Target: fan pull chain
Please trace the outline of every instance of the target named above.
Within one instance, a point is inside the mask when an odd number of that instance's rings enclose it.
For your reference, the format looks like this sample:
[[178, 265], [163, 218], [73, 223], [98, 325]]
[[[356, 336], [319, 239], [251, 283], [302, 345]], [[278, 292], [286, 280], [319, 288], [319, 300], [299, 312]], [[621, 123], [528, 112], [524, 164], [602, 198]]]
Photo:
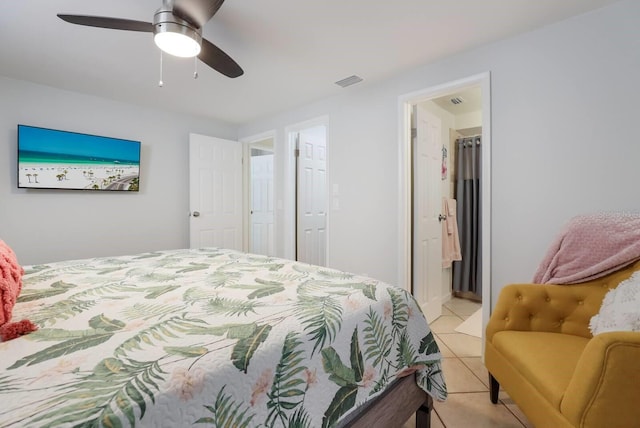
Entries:
[[193, 78], [196, 79], [198, 78], [197, 63], [198, 65], [198, 58], [196, 55], [194, 58], [194, 71]]
[[163, 87], [163, 54], [161, 49], [160, 52], [160, 79], [158, 85], [159, 87]]

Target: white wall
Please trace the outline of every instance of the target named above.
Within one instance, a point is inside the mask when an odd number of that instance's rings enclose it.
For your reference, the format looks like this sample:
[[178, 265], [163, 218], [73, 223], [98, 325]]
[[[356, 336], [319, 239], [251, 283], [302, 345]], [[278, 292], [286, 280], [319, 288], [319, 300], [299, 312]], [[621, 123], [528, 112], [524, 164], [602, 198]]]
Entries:
[[[236, 139], [236, 127], [224, 123], [138, 107], [25, 82], [0, 77], [0, 238], [14, 248], [21, 264], [34, 264], [66, 259], [135, 253], [142, 251], [188, 247], [188, 133], [193, 132], [225, 138]], [[24, 124], [142, 141], [140, 192], [103, 192], [17, 189], [17, 126]]]
[[282, 150], [282, 130], [286, 125], [322, 115], [330, 116], [328, 159], [329, 188], [336, 182], [341, 191], [340, 211], [330, 211], [330, 266], [366, 273], [394, 283], [398, 277], [397, 255], [398, 249], [398, 96], [487, 71], [491, 71], [492, 133], [492, 250], [491, 283], [493, 301], [504, 284], [530, 280], [550, 241], [569, 217], [585, 212], [619, 210], [638, 210], [640, 145], [636, 141], [636, 123], [640, 114], [640, 25], [640, 1], [628, 0], [545, 28], [457, 55], [442, 61], [414, 69], [379, 84], [350, 87], [342, 95], [241, 126], [240, 136], [276, 129], [280, 137], [278, 151]]
[[[286, 137], [283, 129], [287, 126], [329, 114], [327, 159], [328, 173], [327, 188], [331, 190], [336, 183], [339, 189], [339, 210], [329, 208], [328, 217], [329, 231], [328, 242], [330, 247], [327, 265], [357, 273], [363, 273], [392, 283], [396, 283], [397, 249], [397, 162], [398, 158], [397, 147], [396, 124], [388, 119], [397, 117], [397, 97], [392, 93], [387, 96], [390, 103], [380, 103], [377, 93], [372, 96], [368, 92], [350, 91], [349, 102], [343, 102], [340, 97], [327, 100], [256, 123], [241, 127], [240, 139], [272, 129], [276, 130], [275, 150], [276, 154], [276, 183], [278, 195], [283, 195]], [[285, 219], [283, 208], [276, 211], [278, 254], [283, 254], [283, 231], [290, 226]]]

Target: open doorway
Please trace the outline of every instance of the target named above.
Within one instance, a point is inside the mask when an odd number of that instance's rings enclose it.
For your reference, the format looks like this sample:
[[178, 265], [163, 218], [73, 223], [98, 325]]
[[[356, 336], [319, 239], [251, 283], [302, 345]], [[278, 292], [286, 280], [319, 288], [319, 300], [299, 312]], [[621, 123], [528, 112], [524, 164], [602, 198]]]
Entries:
[[[442, 264], [443, 268], [442, 295], [445, 301], [452, 297], [462, 298], [482, 303], [482, 259], [481, 244], [482, 236], [480, 207], [482, 203], [481, 189], [482, 115], [482, 91], [478, 84], [420, 103], [422, 107], [430, 111], [442, 121], [442, 150], [441, 192], [443, 200], [442, 213], [452, 221], [444, 220], [447, 229], [446, 240], [443, 244]], [[420, 188], [420, 183], [414, 181], [414, 189]]]
[[249, 143], [247, 147], [249, 163], [248, 168], [249, 199], [248, 226], [248, 248], [251, 253], [271, 256], [275, 256], [274, 203], [274, 140], [272, 136], [264, 139]]
[[[442, 241], [442, 220], [445, 214], [445, 203], [447, 199], [456, 199], [456, 160], [458, 140], [470, 132], [484, 141], [480, 149], [482, 155], [480, 185], [482, 203], [478, 208], [478, 225], [485, 239], [481, 242], [478, 252], [478, 273], [482, 287], [477, 299], [483, 301], [481, 331], [483, 331], [490, 312], [490, 281], [489, 277], [490, 247], [490, 84], [489, 72], [480, 75], [416, 92], [400, 98], [400, 151], [401, 155], [400, 248], [400, 263], [401, 269], [399, 282], [412, 292], [425, 311], [428, 320], [432, 321], [439, 316], [439, 308], [453, 296], [452, 284], [453, 268], [443, 268]], [[477, 104], [481, 108], [477, 109], [472, 104]]]

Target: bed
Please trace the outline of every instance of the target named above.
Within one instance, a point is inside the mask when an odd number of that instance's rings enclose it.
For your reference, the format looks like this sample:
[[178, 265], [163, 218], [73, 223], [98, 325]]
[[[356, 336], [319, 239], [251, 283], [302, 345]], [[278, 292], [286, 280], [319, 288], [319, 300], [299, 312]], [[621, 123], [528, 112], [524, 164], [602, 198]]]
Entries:
[[410, 293], [376, 280], [318, 266], [215, 248], [150, 252], [128, 256], [85, 259], [24, 267], [23, 287], [13, 311], [13, 320], [29, 319], [40, 327], [37, 331], [0, 344], [0, 427], [46, 426], [167, 427], [196, 426], [235, 427], [272, 427], [399, 426], [416, 410], [418, 425], [427, 426], [432, 400], [445, 400], [447, 392], [440, 362], [441, 354], [422, 312]]

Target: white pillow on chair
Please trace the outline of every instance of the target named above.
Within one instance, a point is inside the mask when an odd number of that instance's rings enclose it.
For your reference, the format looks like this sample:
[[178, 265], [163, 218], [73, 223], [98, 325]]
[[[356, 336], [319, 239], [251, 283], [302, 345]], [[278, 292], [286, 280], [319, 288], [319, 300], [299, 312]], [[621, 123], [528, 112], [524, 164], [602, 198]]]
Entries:
[[633, 274], [630, 278], [620, 283], [615, 289], [611, 289], [604, 297], [599, 313], [595, 315], [591, 318], [589, 327], [594, 336], [601, 333], [616, 331], [640, 331], [640, 271]]

